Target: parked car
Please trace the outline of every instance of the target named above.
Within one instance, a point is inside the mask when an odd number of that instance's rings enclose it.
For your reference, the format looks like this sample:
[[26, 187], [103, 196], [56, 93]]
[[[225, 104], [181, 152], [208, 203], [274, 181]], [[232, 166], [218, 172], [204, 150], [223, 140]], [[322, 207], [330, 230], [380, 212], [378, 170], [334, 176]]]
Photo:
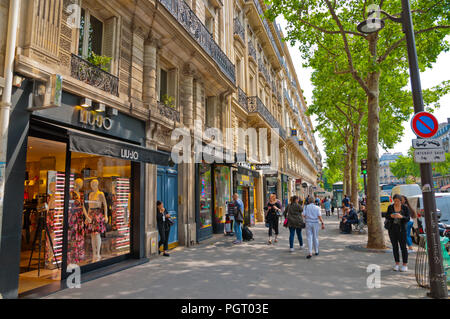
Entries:
[[403, 195], [409, 198], [411, 196], [417, 195], [421, 195], [422, 191], [419, 185], [417, 184], [400, 184], [402, 185], [397, 185], [392, 188], [391, 196], [394, 197], [395, 194], [398, 194]]
[[[425, 229], [424, 210], [422, 194], [408, 197], [408, 202], [409, 200], [411, 206], [416, 209], [417, 217], [414, 221], [413, 231], [414, 235], [413, 238], [416, 243], [420, 242], [419, 241], [419, 235], [425, 233]], [[440, 223], [446, 224], [450, 224], [450, 193], [436, 193], [435, 195], [437, 212], [439, 219]]]
[[380, 205], [382, 216], [383, 217], [385, 217], [386, 214], [389, 206], [392, 202], [392, 197], [386, 193], [381, 193], [380, 196]]

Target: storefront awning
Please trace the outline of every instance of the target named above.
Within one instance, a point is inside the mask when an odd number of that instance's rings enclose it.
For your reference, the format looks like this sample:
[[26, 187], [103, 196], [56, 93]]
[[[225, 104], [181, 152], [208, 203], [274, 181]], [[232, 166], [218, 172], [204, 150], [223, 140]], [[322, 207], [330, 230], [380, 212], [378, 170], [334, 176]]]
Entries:
[[101, 137], [91, 134], [87, 134], [72, 130], [68, 130], [69, 138], [70, 151], [72, 151], [107, 156], [138, 162], [142, 162], [165, 166], [169, 166], [170, 154], [161, 151], [153, 150], [129, 143]]

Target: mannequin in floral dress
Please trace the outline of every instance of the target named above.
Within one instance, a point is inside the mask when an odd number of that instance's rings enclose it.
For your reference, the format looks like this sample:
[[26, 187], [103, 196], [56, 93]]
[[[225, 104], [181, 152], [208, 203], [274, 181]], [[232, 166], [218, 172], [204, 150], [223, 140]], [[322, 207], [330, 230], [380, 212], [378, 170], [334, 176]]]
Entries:
[[85, 241], [84, 237], [85, 235], [84, 220], [83, 215], [88, 223], [92, 222], [91, 219], [88, 215], [84, 206], [83, 196], [81, 195], [80, 190], [83, 185], [83, 180], [79, 178], [74, 181], [74, 190], [70, 192], [71, 198], [69, 209], [68, 220], [68, 253], [67, 251], [68, 264], [78, 264], [84, 260], [85, 256], [85, 246], [84, 248]]
[[[52, 181], [49, 185], [49, 189], [50, 193], [48, 194], [47, 201], [48, 208], [47, 212], [46, 221], [49, 232], [48, 234], [52, 241], [53, 247], [55, 244], [54, 221], [55, 216], [55, 199], [56, 183]], [[53, 250], [47, 237], [45, 239], [46, 244], [45, 255], [45, 262], [46, 268], [51, 269], [55, 269], [57, 265], [53, 264], [54, 260]]]
[[89, 195], [89, 208], [88, 215], [91, 221], [88, 225], [88, 233], [91, 234], [91, 239], [93, 259], [91, 260], [94, 262], [101, 260], [100, 252], [101, 248], [101, 238], [100, 234], [106, 232], [106, 224], [108, 219], [107, 212], [107, 204], [106, 199], [104, 193], [99, 190], [99, 182], [97, 179], [93, 179], [90, 184], [92, 191]]

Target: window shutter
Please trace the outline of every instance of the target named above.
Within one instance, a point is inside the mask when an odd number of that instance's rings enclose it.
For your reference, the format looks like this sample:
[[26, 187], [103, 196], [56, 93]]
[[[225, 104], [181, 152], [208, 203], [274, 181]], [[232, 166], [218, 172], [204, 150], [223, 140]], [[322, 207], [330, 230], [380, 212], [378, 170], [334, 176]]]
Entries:
[[116, 60], [115, 51], [116, 45], [117, 23], [117, 17], [111, 17], [104, 22], [104, 29], [103, 46], [102, 51], [104, 55], [112, 58], [111, 60], [110, 69], [109, 69], [111, 73], [115, 73], [116, 67]]
[[176, 109], [177, 109], [177, 70], [178, 69], [174, 68], [168, 71], [167, 82], [167, 90], [168, 95], [172, 97], [174, 100], [174, 102], [173, 102]]

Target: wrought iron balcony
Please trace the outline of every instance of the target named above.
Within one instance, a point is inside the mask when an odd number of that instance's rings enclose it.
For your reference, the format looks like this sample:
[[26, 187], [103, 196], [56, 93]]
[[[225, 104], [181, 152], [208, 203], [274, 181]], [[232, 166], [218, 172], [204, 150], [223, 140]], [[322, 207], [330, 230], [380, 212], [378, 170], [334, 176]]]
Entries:
[[163, 103], [158, 101], [157, 105], [160, 116], [161, 115], [175, 122], [180, 122], [180, 112], [174, 109], [173, 107], [167, 106]]
[[256, 63], [257, 61], [257, 57], [256, 50], [252, 42], [253, 41], [248, 41], [248, 46], [249, 56], [253, 58]]
[[245, 30], [238, 18], [235, 18], [234, 21], [234, 34], [239, 36], [244, 43], [245, 43]]
[[258, 63], [258, 68], [261, 73], [262, 73], [266, 80], [267, 81], [269, 82], [270, 81], [270, 77], [266, 67], [265, 66], [261, 58], [260, 60], [259, 58]]
[[273, 128], [278, 128], [280, 137], [285, 140], [286, 138], [286, 132], [279, 123], [273, 116], [260, 99], [256, 96], [253, 96], [248, 98], [248, 112], [251, 113], [256, 113], [260, 114], [263, 119]]
[[119, 78], [101, 69], [93, 64], [74, 54], [72, 54], [71, 59], [71, 76], [76, 79], [113, 95], [119, 96]]
[[244, 91], [239, 87], [238, 88], [238, 101], [241, 106], [246, 110], [248, 111], [248, 98]]
[[211, 34], [184, 0], [159, 0], [160, 2], [169, 12], [183, 27], [190, 35], [203, 49], [216, 63], [221, 70], [234, 85], [236, 83], [235, 72], [235, 67], [218, 45]]
[[288, 92], [285, 89], [284, 91], [284, 95], [286, 99], [287, 100], [290, 107], [294, 113], [298, 113], [297, 109], [295, 108], [292, 100], [289, 96]]

